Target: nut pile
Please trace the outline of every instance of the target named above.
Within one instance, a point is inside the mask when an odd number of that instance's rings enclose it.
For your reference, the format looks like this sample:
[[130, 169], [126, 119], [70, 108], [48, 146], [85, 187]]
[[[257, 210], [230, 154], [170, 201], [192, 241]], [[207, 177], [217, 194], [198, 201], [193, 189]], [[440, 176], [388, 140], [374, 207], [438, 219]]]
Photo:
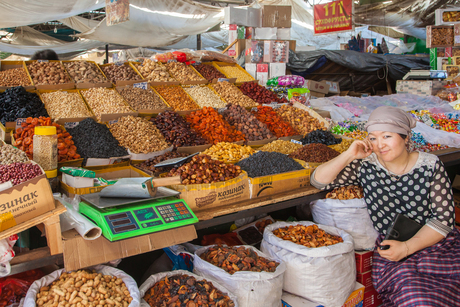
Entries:
[[109, 64], [111, 65], [104, 66], [100, 66], [102, 70], [107, 77], [111, 82], [115, 84], [118, 81], [140, 80], [141, 80], [138, 74], [128, 65], [121, 65]]
[[147, 153], [159, 151], [166, 149], [171, 146], [166, 141], [163, 136], [153, 123], [144, 118], [131, 116], [126, 116], [118, 119], [117, 123], [110, 124], [109, 127], [113, 135], [119, 142], [123, 146], [128, 149], [133, 153], [137, 154], [142, 153]]
[[224, 162], [236, 162], [242, 159], [244, 159], [255, 153], [255, 150], [248, 146], [241, 146], [237, 144], [225, 142], [221, 142], [214, 145], [203, 152], [203, 154], [208, 155], [213, 159]]
[[226, 81], [222, 81], [212, 85], [216, 92], [228, 103], [245, 107], [253, 107], [257, 106], [257, 103], [249, 97], [245, 95], [234, 85]]
[[330, 192], [326, 194], [326, 198], [344, 200], [360, 198], [364, 197], [363, 193], [363, 189], [361, 186], [357, 186], [351, 185], [353, 186], [339, 187], [334, 189]]
[[133, 112], [124, 102], [122, 98], [116, 91], [112, 89], [102, 88], [92, 88], [87, 90], [81, 91], [81, 93], [96, 116], [97, 120], [101, 122], [101, 114], [125, 113]]
[[176, 85], [170, 86], [161, 85], [161, 86], [154, 87], [157, 91], [175, 111], [196, 110], [200, 108], [186, 93], [181, 87]]
[[324, 124], [317, 119], [313, 117], [306, 111], [287, 105], [283, 105], [282, 107], [276, 110], [277, 114], [281, 116], [284, 121], [290, 124], [293, 128], [299, 132], [304, 135], [312, 131], [320, 129], [325, 129]]
[[189, 155], [186, 153], [180, 153], [174, 150], [175, 151], [168, 152], [162, 155], [154, 157], [145, 161], [138, 165], [136, 166], [139, 168], [143, 170], [158, 174], [159, 173], [169, 172], [172, 168], [173, 167], [162, 167], [156, 168], [154, 165], [167, 160], [182, 157], [186, 157]]
[[65, 272], [49, 286], [41, 287], [37, 295], [36, 302], [37, 306], [111, 306], [128, 307], [132, 300], [131, 296], [128, 289], [122, 279], [117, 277], [94, 272], [90, 272], [83, 270], [79, 270], [69, 273]]
[[162, 100], [153, 90], [149, 89], [145, 90], [140, 88], [128, 87], [119, 91], [120, 94], [125, 100], [133, 109], [137, 111], [142, 110], [147, 110], [164, 109], [168, 107]]
[[285, 98], [279, 98], [275, 93], [264, 87], [260, 85], [256, 82], [244, 82], [239, 88], [243, 93], [251, 98], [260, 104], [269, 104], [273, 102], [278, 103], [289, 103]]
[[460, 21], [460, 11], [446, 11], [448, 12], [443, 12], [443, 21], [446, 22], [456, 22]]
[[7, 144], [4, 144], [0, 142], [0, 165], [4, 165], [19, 162], [26, 162], [29, 160], [27, 156], [24, 151], [19, 150], [12, 146]]
[[172, 62], [165, 64], [165, 65], [171, 75], [179, 81], [183, 83], [183, 82], [192, 81], [203, 81], [204, 84], [207, 80], [205, 79], [200, 76], [195, 72], [194, 72], [192, 68], [180, 62]]
[[137, 66], [138, 71], [140, 72], [144, 79], [146, 79], [150, 81], [159, 82], [172, 82], [176, 81], [175, 79], [171, 77], [165, 66], [158, 63], [149, 59], [145, 59], [142, 65]]
[[72, 79], [77, 83], [98, 83], [107, 82], [108, 80], [102, 75], [97, 66], [93, 63], [85, 61], [74, 61], [70, 62], [64, 62], [64, 65]]
[[228, 296], [216, 288], [212, 283], [205, 280], [196, 280], [194, 276], [185, 275], [176, 275], [169, 277], [164, 277], [153, 285], [145, 294], [144, 299], [151, 307], [164, 306], [172, 307], [177, 306], [185, 306], [189, 307], [204, 306], [211, 306], [232, 307], [236, 305]]
[[442, 45], [451, 46], [454, 44], [454, 31], [453, 27], [445, 27], [441, 28], [432, 28], [431, 31], [431, 45], [436, 46]]
[[340, 153], [330, 148], [323, 144], [314, 143], [306, 145], [299, 149], [295, 152], [289, 155], [290, 157], [305, 161], [307, 162], [320, 163], [326, 162], [340, 155]]
[[242, 70], [237, 67], [229, 66], [221, 66], [220, 68], [224, 73], [224, 74], [230, 78], [236, 78], [236, 82], [238, 83], [252, 81], [254, 80], [251, 75]]
[[224, 270], [232, 275], [236, 272], [241, 271], [266, 272], [275, 272], [279, 263], [260, 256], [251, 249], [243, 246], [235, 247], [229, 247], [221, 245], [217, 245], [209, 248], [206, 252], [200, 255], [200, 258]]
[[283, 137], [297, 135], [299, 134], [292, 126], [283, 120], [276, 112], [273, 108], [266, 106], [257, 106], [257, 111], [251, 111], [258, 120], [267, 125], [268, 129], [277, 137]]
[[49, 116], [45, 107], [39, 97], [36, 93], [27, 92], [24, 87], [12, 87], [14, 88], [9, 88], [2, 93], [0, 93], [0, 121], [4, 126], [6, 122], [12, 122], [19, 118], [35, 117], [44, 116]]
[[177, 112], [167, 111], [162, 113], [161, 113], [155, 118], [150, 119], [152, 120], [163, 135], [166, 140], [170, 142], [173, 146], [177, 147], [186, 146], [195, 146], [202, 145], [206, 144], [206, 140], [203, 138], [195, 131], [191, 128], [189, 123], [181, 116]]
[[191, 161], [183, 165], [178, 168], [174, 168], [168, 173], [168, 177], [176, 176], [180, 176], [183, 184], [185, 185], [190, 184], [207, 184], [225, 181], [238, 177], [242, 172], [239, 166], [231, 164], [226, 164], [222, 162], [214, 160], [208, 155], [198, 155], [193, 157]]
[[226, 109], [222, 114], [224, 118], [230, 125], [234, 125], [237, 129], [243, 133], [249, 141], [255, 141], [272, 138], [274, 137], [266, 125], [258, 120], [254, 115], [247, 111], [244, 107], [238, 105], [234, 105], [229, 104]]
[[226, 78], [224, 74], [223, 74], [212, 65], [200, 64], [196, 65], [194, 65], [194, 68], [206, 79], [210, 82], [214, 79], [222, 78]]
[[298, 150], [298, 149], [304, 147], [300, 144], [298, 144], [288, 141], [281, 140], [277, 140], [272, 142], [271, 142], [258, 149], [261, 151], [272, 152], [276, 152], [289, 155], [290, 154]]
[[351, 145], [354, 141], [353, 139], [342, 139], [342, 142], [339, 144], [333, 145], [329, 145], [328, 147], [335, 150], [340, 153], [342, 153], [346, 151]]
[[303, 166], [293, 159], [283, 154], [275, 152], [267, 152], [259, 151], [247, 158], [242, 160], [235, 164], [236, 165], [241, 167], [241, 169], [247, 172], [249, 177], [253, 178], [262, 176], [266, 176], [270, 175], [299, 170], [304, 170]]
[[48, 84], [54, 85], [67, 83], [71, 82], [69, 77], [66, 72], [63, 66], [60, 62], [32, 62], [26, 66], [35, 85]]
[[200, 107], [205, 107], [222, 108], [226, 106], [226, 103], [210, 88], [206, 86], [195, 86], [197, 87], [183, 88], [196, 102]]
[[30, 86], [31, 82], [24, 68], [22, 67], [18, 67], [20, 68], [9, 69], [4, 71], [0, 71], [0, 86], [10, 87], [21, 86]]
[[191, 113], [191, 114], [186, 116], [186, 120], [191, 124], [191, 127], [201, 134], [208, 142], [210, 144], [216, 144], [220, 142], [235, 142], [240, 141], [245, 139], [244, 134], [226, 122], [223, 118], [215, 109], [209, 107], [205, 107], [202, 109]]
[[315, 143], [318, 143], [326, 145], [332, 145], [339, 144], [342, 142], [342, 138], [336, 138], [330, 131], [324, 130], [315, 130], [310, 132], [306, 135], [299, 141], [301, 141], [303, 145]]
[[56, 91], [52, 92], [42, 93], [41, 96], [50, 116], [52, 118], [56, 120], [63, 118], [69, 118], [88, 117], [92, 116], [90, 112], [87, 108], [85, 103], [78, 92]]
[[315, 248], [332, 245], [343, 242], [343, 239], [339, 236], [334, 235], [327, 233], [316, 225], [305, 226], [303, 225], [292, 225], [286, 227], [280, 228], [273, 231], [274, 235], [284, 240], [291, 241], [297, 244], [305, 246], [311, 248]]
[[6, 182], [11, 181], [14, 186], [27, 181], [41, 175], [42, 173], [39, 164], [17, 162], [10, 164], [4, 165], [0, 165], [0, 184]]

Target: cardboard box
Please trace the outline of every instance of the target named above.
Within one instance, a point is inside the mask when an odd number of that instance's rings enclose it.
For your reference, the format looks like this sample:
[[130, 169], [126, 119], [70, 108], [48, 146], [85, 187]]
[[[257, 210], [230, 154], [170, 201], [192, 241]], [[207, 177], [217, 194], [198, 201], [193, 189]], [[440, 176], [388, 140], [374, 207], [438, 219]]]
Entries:
[[263, 8], [262, 27], [288, 28], [292, 27], [291, 26], [291, 20], [292, 8], [293, 7], [289, 6], [264, 5]]
[[339, 82], [338, 82], [323, 80], [328, 86], [329, 84], [329, 91], [328, 93], [336, 94], [340, 94], [340, 87]]
[[414, 94], [422, 96], [429, 96], [436, 95], [439, 91], [443, 89], [443, 86], [447, 84], [447, 80], [443, 81], [433, 80], [398, 80], [396, 83], [396, 92], [401, 94], [407, 93]]
[[277, 28], [262, 27], [260, 28], [254, 28], [254, 38], [258, 40], [268, 40], [277, 39]]
[[262, 8], [258, 8], [248, 7], [247, 10], [247, 22], [246, 26], [249, 27], [262, 27], [262, 17], [263, 13]]
[[458, 65], [444, 65], [443, 64], [442, 69], [447, 71], [447, 76], [446, 80], [451, 80], [457, 76], [460, 72], [460, 66]]
[[276, 39], [281, 40], [290, 40], [291, 38], [291, 29], [289, 28], [278, 28], [277, 31], [277, 35]]
[[93, 187], [94, 185], [94, 178], [80, 177], [74, 176], [64, 173], [62, 175], [62, 182], [71, 187], [76, 188], [84, 188]]
[[326, 96], [326, 94], [325, 93], [321, 93], [313, 91], [310, 91], [310, 95], [313, 99], [313, 97], [316, 98], [322, 98]]
[[289, 60], [289, 41], [288, 41], [274, 40], [276, 41], [271, 41], [270, 50], [270, 61], [268, 62], [275, 63], [287, 63]]
[[245, 70], [255, 79], [256, 79], [257, 67], [258, 64], [254, 63], [245, 63]]
[[264, 64], [257, 64], [257, 72], [263, 73], [262, 72], [268, 73], [269, 69], [268, 64], [266, 63], [262, 63]]
[[329, 92], [329, 88], [330, 86], [324, 82], [319, 82], [311, 80], [306, 80], [306, 82], [304, 85], [304, 87], [309, 89], [312, 93], [313, 91], [315, 92], [327, 94]]
[[265, 86], [268, 80], [268, 72], [257, 72], [256, 78], [259, 82], [260, 85]]
[[11, 132], [15, 133], [14, 132], [16, 126], [16, 122], [6, 122], [4, 126], [0, 121], [0, 139], [6, 143], [8, 144], [11, 143]]
[[270, 63], [269, 68], [270, 66], [269, 73], [269, 79], [280, 76], [282, 76], [286, 75], [286, 63]]
[[367, 291], [368, 288], [373, 287], [372, 280], [372, 270], [371, 270], [364, 273], [357, 273], [357, 279], [356, 281], [364, 285]]
[[375, 307], [380, 306], [383, 302], [380, 295], [378, 293], [373, 287], [370, 288], [366, 288], [363, 299], [363, 307]]
[[372, 270], [373, 251], [355, 251], [355, 257], [356, 263], [357, 273], [363, 273]]
[[224, 8], [224, 23], [226, 24], [233, 25], [243, 25], [243, 26], [247, 25], [247, 15], [248, 13], [246, 8], [234, 7], [230, 6]]
[[169, 246], [183, 243], [191, 241], [197, 238], [195, 227], [191, 225], [186, 226], [158, 232], [114, 242], [111, 242], [102, 236], [95, 240], [85, 240], [74, 230], [67, 231], [62, 234], [63, 254], [65, 269], [68, 271], [75, 270], [102, 263], [143, 253], [164, 248]]
[[[238, 39], [238, 35], [237, 26], [236, 24], [232, 24], [229, 26], [228, 43], [229, 45], [233, 43], [234, 41]], [[236, 53], [236, 44], [233, 45], [233, 46], [228, 49], [228, 55], [231, 56], [238, 56]]]
[[458, 8], [451, 8], [447, 9], [436, 9], [435, 12], [435, 25], [450, 25], [455, 24], [453, 25], [460, 23], [460, 9]]
[[[426, 29], [426, 48], [445, 47], [452, 47], [454, 44], [454, 30], [453, 26], [427, 26]], [[438, 33], [439, 29], [447, 29], [447, 35], [439, 39]], [[435, 41], [433, 41], [433, 38], [435, 38]]]

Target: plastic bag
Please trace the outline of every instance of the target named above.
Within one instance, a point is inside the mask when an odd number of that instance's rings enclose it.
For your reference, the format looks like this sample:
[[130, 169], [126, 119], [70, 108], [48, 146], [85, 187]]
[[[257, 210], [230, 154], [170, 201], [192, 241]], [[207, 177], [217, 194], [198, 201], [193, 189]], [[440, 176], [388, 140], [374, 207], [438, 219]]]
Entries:
[[435, 144], [445, 145], [451, 147], [460, 148], [460, 134], [435, 129], [423, 123], [417, 122], [416, 126], [413, 130], [413, 132], [420, 133], [425, 139], [428, 143]]
[[10, 274], [11, 270], [11, 267], [9, 262], [12, 260], [15, 255], [13, 248], [14, 245], [18, 239], [18, 235], [16, 234], [14, 235], [13, 235], [8, 238], [0, 240], [0, 277], [6, 276]]
[[272, 78], [268, 80], [266, 85], [269, 86], [278, 86], [282, 87], [286, 86], [295, 87], [301, 87], [305, 84], [305, 80], [303, 77], [295, 75], [284, 75], [286, 76], [281, 76]]
[[310, 226], [315, 223], [304, 221], [298, 222], [279, 222], [266, 226], [264, 233], [264, 238], [261, 244], [261, 250], [268, 255], [285, 263], [286, 267], [283, 290], [326, 306], [342, 306], [351, 293], [355, 286], [356, 272], [355, 258], [353, 247], [353, 238], [349, 234], [342, 230], [329, 226], [317, 224], [319, 228], [331, 234], [341, 236], [344, 242], [328, 246], [316, 248], [308, 248], [302, 245], [276, 237], [273, 233], [274, 230], [282, 227], [298, 225]]
[[288, 98], [291, 103], [297, 102], [308, 106], [310, 105], [310, 90], [305, 88], [296, 88], [292, 89], [288, 89]]
[[152, 57], [153, 60], [156, 61], [164, 63], [166, 63], [170, 60], [175, 60], [175, 59], [174, 55], [170, 52], [165, 52], [167, 53], [157, 54], [153, 56]]
[[143, 298], [149, 289], [154, 286], [156, 282], [160, 281], [162, 278], [167, 277], [173, 276], [181, 274], [185, 274], [196, 278], [196, 280], [206, 280], [212, 282], [215, 288], [228, 295], [231, 300], [235, 303], [235, 307], [238, 307], [237, 297], [226, 288], [220, 284], [216, 281], [210, 278], [206, 278], [197, 275], [188, 271], [182, 270], [178, 270], [171, 272], [164, 272], [152, 275], [139, 287], [139, 293], [141, 298], [141, 302], [140, 306], [145, 307], [151, 307]]
[[242, 245], [243, 244], [239, 239], [236, 233], [231, 232], [231, 233], [220, 234], [216, 234], [204, 235], [200, 245], [205, 246], [219, 244], [224, 244], [230, 246]]
[[9, 278], [4, 281], [0, 282], [0, 307], [10, 306], [10, 304], [19, 303], [23, 297], [25, 297], [31, 283], [18, 279], [13, 278]]
[[[140, 306], [140, 299], [139, 290], [135, 281], [131, 276], [120, 270], [109, 266], [99, 265], [88, 269], [92, 269], [101, 274], [114, 276], [122, 279], [128, 289], [133, 300], [131, 302], [128, 307], [136, 307]], [[24, 307], [35, 307], [36, 297], [39, 292], [41, 287], [47, 286], [59, 278], [66, 269], [61, 269], [53, 272], [34, 282], [30, 287], [27, 293], [26, 297], [24, 301]]]
[[[207, 246], [200, 249], [195, 252], [194, 261], [194, 273], [217, 281], [238, 297], [238, 304], [242, 307], [279, 307], [282, 293], [282, 288], [286, 267], [282, 260], [274, 273], [262, 272], [240, 271], [236, 272], [232, 275], [220, 268], [215, 266], [208, 262], [200, 258], [200, 255], [206, 252], [211, 246]], [[275, 260], [273, 256], [269, 256], [261, 252], [254, 247], [245, 245], [244, 247], [249, 248], [260, 256], [271, 260]]]
[[352, 199], [348, 200], [330, 199], [319, 199], [310, 203], [313, 219], [316, 223], [336, 227], [346, 231], [353, 237], [355, 250], [373, 250], [378, 233], [374, 228], [367, 209], [367, 206], [363, 199]]

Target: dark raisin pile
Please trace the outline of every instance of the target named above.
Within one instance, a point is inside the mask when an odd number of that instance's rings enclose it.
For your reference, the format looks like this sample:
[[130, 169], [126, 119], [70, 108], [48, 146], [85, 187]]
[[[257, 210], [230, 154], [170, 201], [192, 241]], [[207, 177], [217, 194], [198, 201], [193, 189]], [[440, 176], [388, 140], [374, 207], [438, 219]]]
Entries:
[[39, 118], [40, 116], [49, 117], [44, 105], [37, 94], [26, 91], [24, 87], [20, 86], [17, 87], [9, 88], [4, 91], [6, 92], [0, 93], [0, 120], [3, 125], [7, 122], [13, 122], [20, 118], [34, 117]]
[[318, 143], [326, 145], [331, 145], [338, 144], [342, 142], [342, 138], [336, 138], [330, 131], [318, 130], [314, 130], [306, 135], [305, 137], [300, 140], [301, 141], [303, 145], [309, 144]]
[[251, 156], [236, 163], [236, 165], [240, 166], [242, 170], [246, 171], [251, 178], [276, 174], [304, 169], [301, 164], [300, 164], [293, 159], [284, 154], [279, 153], [275, 152], [267, 152], [259, 151]]

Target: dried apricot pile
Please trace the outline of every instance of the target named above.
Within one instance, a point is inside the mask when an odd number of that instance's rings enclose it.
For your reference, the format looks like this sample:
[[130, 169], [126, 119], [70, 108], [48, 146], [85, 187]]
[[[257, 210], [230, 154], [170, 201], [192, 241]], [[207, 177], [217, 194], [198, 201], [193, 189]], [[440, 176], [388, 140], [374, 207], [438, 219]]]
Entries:
[[291, 136], [299, 134], [292, 126], [283, 120], [281, 116], [277, 114], [273, 108], [266, 106], [257, 106], [257, 111], [252, 111], [252, 113], [258, 120], [267, 125], [270, 131], [277, 137], [284, 137]]
[[291, 241], [297, 244], [305, 246], [310, 248], [314, 248], [333, 245], [344, 241], [340, 236], [332, 235], [319, 228], [317, 225], [303, 226], [305, 225], [292, 225], [285, 227], [279, 228], [273, 231], [273, 234], [281, 239]]

